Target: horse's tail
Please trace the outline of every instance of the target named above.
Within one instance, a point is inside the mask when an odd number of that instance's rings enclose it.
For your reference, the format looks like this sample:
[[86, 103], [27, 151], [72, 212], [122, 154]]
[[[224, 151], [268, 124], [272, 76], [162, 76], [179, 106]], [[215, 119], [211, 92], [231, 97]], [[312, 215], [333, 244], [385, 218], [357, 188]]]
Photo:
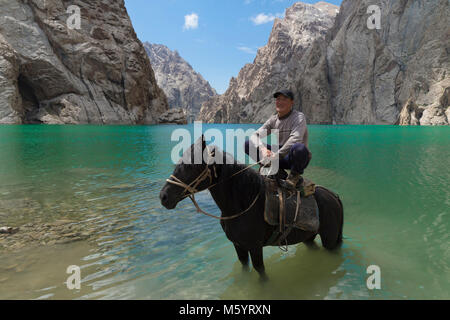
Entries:
[[344, 215], [344, 208], [341, 200], [339, 196], [336, 194], [337, 199], [340, 205], [340, 228], [338, 238], [338, 243], [341, 244], [343, 240], [343, 233]]
[[320, 223], [319, 232], [323, 246], [328, 249], [334, 249], [342, 243], [343, 235], [343, 224], [344, 220], [343, 205], [338, 195], [330, 190], [322, 186], [316, 186], [315, 196], [319, 209], [319, 219]]

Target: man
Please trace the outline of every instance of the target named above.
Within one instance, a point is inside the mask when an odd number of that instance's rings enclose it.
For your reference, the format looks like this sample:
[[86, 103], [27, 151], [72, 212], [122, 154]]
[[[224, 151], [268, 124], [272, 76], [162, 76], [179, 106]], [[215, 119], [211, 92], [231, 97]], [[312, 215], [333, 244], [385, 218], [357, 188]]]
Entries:
[[[270, 159], [276, 157], [279, 159], [279, 168], [284, 169], [290, 169], [291, 171], [286, 181], [286, 186], [291, 189], [295, 188], [301, 177], [311, 158], [311, 154], [308, 148], [308, 131], [305, 117], [303, 113], [293, 109], [294, 101], [294, 96], [292, 92], [288, 90], [280, 90], [273, 95], [276, 100], [276, 109], [277, 113], [270, 117], [266, 123], [254, 133], [250, 139], [245, 142], [245, 150], [246, 154], [250, 154], [250, 143], [257, 148], [258, 159], [252, 159], [258, 162], [261, 154], [263, 158]], [[275, 153], [271, 151], [272, 147], [262, 143], [259, 139], [271, 134], [272, 129], [279, 129], [279, 142], [281, 145], [279, 151]]]

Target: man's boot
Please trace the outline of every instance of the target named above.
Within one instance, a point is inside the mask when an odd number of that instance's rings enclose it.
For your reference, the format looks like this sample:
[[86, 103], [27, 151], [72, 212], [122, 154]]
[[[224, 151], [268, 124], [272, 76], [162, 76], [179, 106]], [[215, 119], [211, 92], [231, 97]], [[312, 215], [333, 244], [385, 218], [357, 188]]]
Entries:
[[298, 183], [303, 181], [301, 174], [293, 170], [291, 170], [291, 171], [285, 182], [286, 187], [290, 189], [295, 190]]

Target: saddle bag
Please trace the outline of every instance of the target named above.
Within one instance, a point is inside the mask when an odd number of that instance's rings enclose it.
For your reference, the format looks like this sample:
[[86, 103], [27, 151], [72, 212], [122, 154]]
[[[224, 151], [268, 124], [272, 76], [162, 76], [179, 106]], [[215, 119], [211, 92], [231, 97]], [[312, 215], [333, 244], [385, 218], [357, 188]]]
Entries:
[[319, 210], [314, 195], [315, 189], [315, 185], [311, 182], [305, 179], [301, 189], [295, 192], [280, 187], [276, 179], [265, 178], [265, 184], [266, 188], [265, 197], [266, 195], [265, 205], [264, 218], [267, 223], [273, 226], [280, 226], [280, 230], [292, 227], [306, 231], [313, 232], [318, 232], [319, 226]]

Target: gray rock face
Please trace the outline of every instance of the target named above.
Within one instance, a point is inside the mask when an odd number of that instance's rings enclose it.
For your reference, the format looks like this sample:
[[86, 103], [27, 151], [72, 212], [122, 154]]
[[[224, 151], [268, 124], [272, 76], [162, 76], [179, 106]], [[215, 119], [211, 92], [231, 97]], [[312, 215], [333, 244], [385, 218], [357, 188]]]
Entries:
[[405, 0], [385, 0], [380, 2], [381, 16], [381, 29], [368, 30], [367, 23], [369, 16], [367, 9], [374, 2], [369, 0], [351, 1], [345, 0], [342, 5], [342, 9], [326, 51], [333, 121], [337, 123], [364, 124], [443, 125], [448, 124], [448, 96], [450, 84], [449, 70], [450, 32], [450, 12], [448, 0], [423, 1]]
[[198, 120], [206, 122], [231, 122], [235, 123], [248, 122], [263, 122], [275, 112], [273, 93], [282, 88], [288, 88], [296, 92], [296, 84], [299, 80], [301, 64], [299, 62], [307, 51], [316, 40], [324, 37], [328, 29], [332, 26], [339, 7], [323, 2], [312, 5], [299, 2], [286, 10], [284, 19], [276, 19], [267, 45], [259, 49], [253, 64], [247, 64], [241, 70], [237, 78], [232, 78], [228, 89], [225, 93], [206, 102], [202, 107]]
[[[450, 121], [449, 99], [450, 95], [449, 59], [450, 47], [450, 12], [448, 0], [421, 1], [415, 0], [382, 0], [377, 3], [381, 10], [381, 29], [368, 29], [367, 22], [369, 18], [368, 7], [375, 3], [370, 0], [344, 0], [332, 28], [328, 30], [326, 37], [318, 37], [293, 64], [298, 80], [285, 76], [289, 81], [284, 86], [291, 88], [299, 99], [298, 104], [310, 123], [432, 125], [448, 125]], [[202, 111], [202, 119], [212, 122], [262, 122], [273, 109], [271, 99], [263, 102], [267, 107], [261, 109], [262, 118], [251, 111], [262, 102], [253, 100], [251, 105], [235, 92], [241, 83], [241, 92], [252, 89], [257, 77], [249, 74], [245, 83], [232, 79], [230, 87], [225, 95], [232, 106], [227, 107], [219, 102], [222, 97], [206, 102]], [[242, 115], [234, 118], [227, 112], [231, 109], [244, 111]], [[279, 57], [283, 57], [282, 47], [272, 51]], [[299, 23], [291, 28], [300, 30], [304, 27]], [[289, 42], [280, 45], [290, 48]], [[278, 26], [275, 21], [273, 34]], [[280, 59], [274, 56], [273, 61]]]
[[0, 33], [0, 109], [0, 123], [4, 122], [7, 123], [21, 123], [22, 101], [18, 89], [18, 82], [19, 70], [17, 58], [17, 54], [13, 48], [7, 43]]
[[[157, 84], [144, 48], [136, 36], [125, 8], [123, 0], [104, 0], [98, 1], [76, 0], [70, 2], [58, 0], [0, 0], [0, 81], [2, 88], [0, 95], [0, 123], [18, 123], [79, 124], [83, 123], [102, 124], [131, 124], [156, 123], [157, 117], [167, 110], [167, 99]], [[74, 12], [66, 13], [69, 5], [76, 5], [80, 10], [81, 29], [70, 29], [67, 21]]]
[[182, 58], [177, 51], [171, 51], [167, 46], [156, 44], [151, 44], [147, 42], [144, 45], [154, 71], [158, 86], [162, 88], [166, 95], [168, 100], [169, 108], [181, 108], [191, 115], [196, 116], [200, 110], [201, 106], [204, 102], [217, 95], [216, 91], [209, 84], [199, 73], [195, 72], [191, 65]]
[[187, 124], [187, 117], [183, 110], [184, 109], [177, 108], [179, 109], [170, 109], [158, 118], [158, 123], [163, 124], [181, 124], [179, 125]]

